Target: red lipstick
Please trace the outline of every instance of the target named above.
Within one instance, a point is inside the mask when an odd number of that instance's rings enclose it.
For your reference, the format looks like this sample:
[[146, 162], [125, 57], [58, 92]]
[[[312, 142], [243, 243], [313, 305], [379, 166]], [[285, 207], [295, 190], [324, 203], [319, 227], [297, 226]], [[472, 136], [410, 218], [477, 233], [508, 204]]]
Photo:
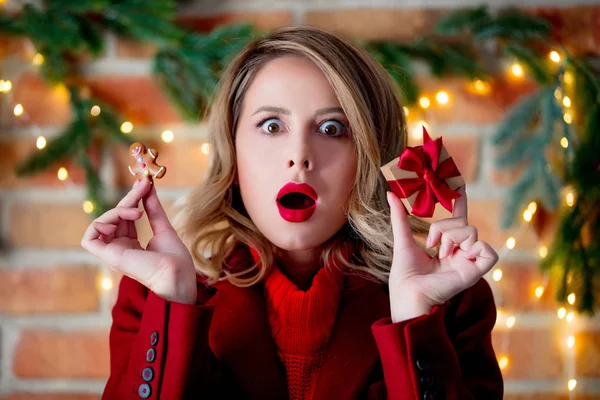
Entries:
[[293, 182], [289, 182], [281, 188], [277, 195], [277, 204], [279, 212], [282, 218], [289, 222], [303, 222], [309, 219], [315, 211], [318, 197], [315, 190], [309, 184], [305, 183], [300, 184]]

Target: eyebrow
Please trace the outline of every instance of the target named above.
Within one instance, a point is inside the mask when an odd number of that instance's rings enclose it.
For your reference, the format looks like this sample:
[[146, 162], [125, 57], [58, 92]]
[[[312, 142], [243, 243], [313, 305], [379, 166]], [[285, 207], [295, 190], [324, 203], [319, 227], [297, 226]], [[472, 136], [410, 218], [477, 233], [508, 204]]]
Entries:
[[[291, 114], [290, 110], [280, 107], [264, 106], [257, 109], [252, 115], [256, 114], [262, 111], [267, 111], [279, 113], [287, 115]], [[323, 108], [318, 110], [315, 114], [317, 116], [325, 114], [338, 113], [344, 113], [342, 107], [330, 107], [328, 108]]]

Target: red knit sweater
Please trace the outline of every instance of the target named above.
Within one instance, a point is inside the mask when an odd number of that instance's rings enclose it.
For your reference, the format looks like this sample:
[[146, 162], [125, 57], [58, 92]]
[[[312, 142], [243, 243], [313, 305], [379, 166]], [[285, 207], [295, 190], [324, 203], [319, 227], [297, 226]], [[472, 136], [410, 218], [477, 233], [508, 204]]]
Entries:
[[271, 331], [281, 360], [285, 368], [289, 396], [290, 400], [307, 399], [311, 398], [319, 370], [322, 364], [336, 316], [344, 280], [343, 273], [337, 268], [321, 268], [314, 277], [311, 288], [306, 291], [299, 290], [276, 265], [271, 270], [264, 282], [265, 297]]

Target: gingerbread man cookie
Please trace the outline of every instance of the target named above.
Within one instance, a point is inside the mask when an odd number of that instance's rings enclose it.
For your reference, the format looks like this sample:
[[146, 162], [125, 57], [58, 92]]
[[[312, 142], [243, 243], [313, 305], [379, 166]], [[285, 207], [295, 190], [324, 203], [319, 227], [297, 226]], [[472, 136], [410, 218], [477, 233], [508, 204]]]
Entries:
[[152, 178], [160, 179], [166, 174], [166, 167], [159, 165], [155, 162], [159, 152], [154, 149], [146, 149], [145, 145], [139, 142], [135, 142], [130, 147], [129, 151], [131, 156], [135, 161], [134, 163], [129, 165], [129, 169], [130, 173], [140, 179], [149, 179], [152, 183]]

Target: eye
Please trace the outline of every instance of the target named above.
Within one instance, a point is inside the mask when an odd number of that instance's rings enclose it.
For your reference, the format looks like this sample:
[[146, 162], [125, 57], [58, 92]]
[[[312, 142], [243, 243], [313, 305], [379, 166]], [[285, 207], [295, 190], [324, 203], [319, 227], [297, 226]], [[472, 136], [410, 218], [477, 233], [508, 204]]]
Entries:
[[346, 125], [341, 122], [337, 120], [329, 120], [320, 125], [319, 129], [324, 135], [335, 137], [344, 134], [346, 130]]
[[255, 126], [262, 128], [263, 131], [268, 135], [275, 134], [279, 132], [283, 129], [283, 124], [280, 119], [274, 118], [269, 118], [262, 120]]

